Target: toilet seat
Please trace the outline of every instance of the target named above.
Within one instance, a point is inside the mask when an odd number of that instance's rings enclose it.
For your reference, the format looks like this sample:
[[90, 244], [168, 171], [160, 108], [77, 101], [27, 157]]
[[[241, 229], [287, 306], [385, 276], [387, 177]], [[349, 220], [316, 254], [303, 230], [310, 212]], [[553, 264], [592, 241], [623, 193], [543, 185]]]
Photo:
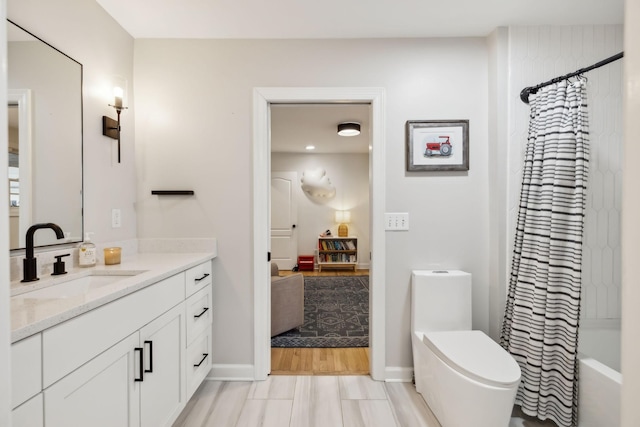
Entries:
[[509, 353], [481, 331], [445, 331], [443, 332], [424, 332], [422, 339], [423, 343], [449, 366], [463, 375], [485, 384], [498, 387], [509, 387], [519, 383], [521, 372], [519, 366]]

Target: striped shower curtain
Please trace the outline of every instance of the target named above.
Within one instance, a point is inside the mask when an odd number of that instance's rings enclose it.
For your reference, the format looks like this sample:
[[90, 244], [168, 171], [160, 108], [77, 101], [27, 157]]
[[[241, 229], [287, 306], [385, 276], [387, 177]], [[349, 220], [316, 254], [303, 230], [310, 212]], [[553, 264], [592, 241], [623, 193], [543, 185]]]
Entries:
[[501, 335], [501, 345], [516, 359], [523, 373], [516, 400], [525, 414], [544, 420], [549, 418], [562, 427], [577, 426], [577, 399], [578, 365], [577, 354], [581, 283], [582, 243], [589, 155], [585, 79], [579, 77], [575, 82], [563, 81], [540, 89], [537, 94], [531, 96], [529, 133], [527, 142], [510, 280]]

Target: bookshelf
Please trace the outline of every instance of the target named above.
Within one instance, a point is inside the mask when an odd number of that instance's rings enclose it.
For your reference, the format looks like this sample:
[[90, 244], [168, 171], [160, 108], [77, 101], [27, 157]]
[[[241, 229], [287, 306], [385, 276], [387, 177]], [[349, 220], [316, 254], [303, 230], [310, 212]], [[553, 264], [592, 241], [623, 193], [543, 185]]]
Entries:
[[318, 240], [318, 271], [321, 272], [323, 268], [353, 268], [354, 272], [356, 271], [357, 261], [357, 238], [352, 236], [348, 237], [320, 237]]

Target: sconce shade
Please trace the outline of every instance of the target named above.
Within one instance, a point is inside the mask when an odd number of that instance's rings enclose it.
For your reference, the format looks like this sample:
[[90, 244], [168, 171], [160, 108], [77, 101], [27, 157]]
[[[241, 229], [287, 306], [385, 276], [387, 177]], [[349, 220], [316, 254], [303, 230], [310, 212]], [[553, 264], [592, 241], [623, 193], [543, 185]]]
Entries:
[[347, 225], [350, 221], [350, 211], [335, 211], [335, 223], [339, 223], [338, 230], [338, 237], [348, 237], [348, 227]]
[[356, 136], [360, 134], [361, 127], [360, 123], [352, 122], [348, 122], [344, 123], [340, 123], [338, 126], [338, 135], [343, 136]]
[[122, 108], [123, 106], [122, 101], [124, 92], [122, 88], [118, 87], [114, 87], [114, 107], [117, 108]]

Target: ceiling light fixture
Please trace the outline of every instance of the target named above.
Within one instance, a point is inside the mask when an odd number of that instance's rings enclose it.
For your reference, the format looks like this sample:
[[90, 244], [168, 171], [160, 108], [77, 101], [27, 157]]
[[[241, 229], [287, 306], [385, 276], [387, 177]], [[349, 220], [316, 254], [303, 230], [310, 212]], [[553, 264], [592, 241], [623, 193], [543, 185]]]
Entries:
[[313, 145], [308, 145], [304, 148], [307, 150], [314, 150], [315, 148], [315, 146]]
[[360, 134], [361, 127], [360, 123], [354, 122], [347, 122], [338, 124], [338, 135], [343, 136], [356, 136]]

